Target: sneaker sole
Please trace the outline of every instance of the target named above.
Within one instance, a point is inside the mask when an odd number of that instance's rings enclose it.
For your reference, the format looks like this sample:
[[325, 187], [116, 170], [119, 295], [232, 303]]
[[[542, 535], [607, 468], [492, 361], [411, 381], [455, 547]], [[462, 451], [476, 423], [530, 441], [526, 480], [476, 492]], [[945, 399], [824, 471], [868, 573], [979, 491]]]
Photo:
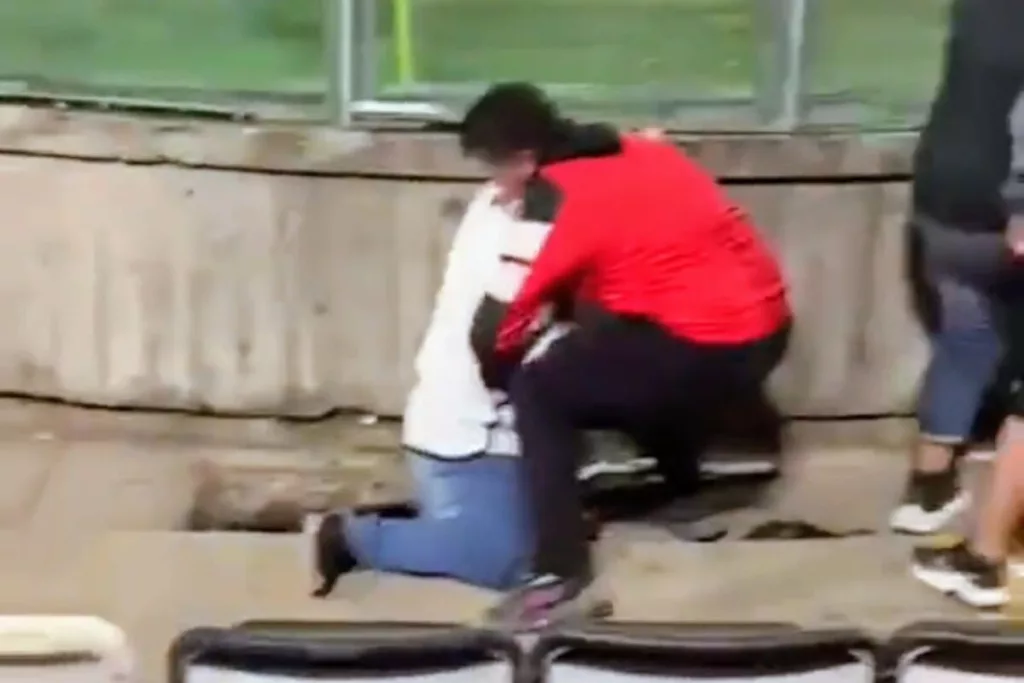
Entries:
[[[624, 462], [596, 461], [588, 464], [579, 469], [577, 473], [578, 480], [585, 483], [597, 478], [608, 475], [644, 475], [657, 473], [657, 462], [652, 458], [639, 458]], [[777, 474], [780, 470], [778, 463], [768, 460], [738, 460], [736, 461], [705, 462], [700, 464], [700, 473], [712, 478], [723, 478]]]
[[899, 533], [914, 535], [925, 535], [934, 533], [940, 530], [952, 521], [969, 507], [971, 501], [970, 494], [961, 491], [954, 499], [938, 510], [931, 512], [926, 512], [915, 506], [901, 506], [891, 515], [889, 525], [892, 530]]
[[997, 589], [985, 589], [974, 586], [963, 576], [956, 574], [928, 569], [912, 563], [911, 568], [911, 575], [920, 582], [946, 595], [954, 598], [976, 609], [995, 609], [1003, 607], [1008, 601], [1008, 595], [1005, 588]]
[[[549, 613], [548, 617], [544, 622], [527, 624], [521, 623], [510, 623], [489, 611], [485, 613], [482, 625], [491, 627], [510, 628], [514, 632], [527, 632], [541, 630], [557, 626], [579, 624], [590, 621], [607, 619], [613, 616], [614, 608], [611, 599], [597, 598], [577, 597], [576, 599], [554, 607]], [[583, 601], [588, 604], [582, 606]]]

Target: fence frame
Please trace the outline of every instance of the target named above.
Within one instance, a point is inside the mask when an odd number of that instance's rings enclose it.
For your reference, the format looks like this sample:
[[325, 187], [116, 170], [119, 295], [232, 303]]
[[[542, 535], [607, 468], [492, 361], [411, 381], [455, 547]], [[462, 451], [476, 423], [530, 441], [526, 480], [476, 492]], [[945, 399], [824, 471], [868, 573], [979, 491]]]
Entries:
[[[442, 104], [430, 101], [429, 96], [398, 101], [379, 99], [377, 87], [376, 3], [382, 0], [324, 0], [329, 6], [326, 14], [331, 20], [326, 42], [331, 76], [330, 100], [331, 124], [345, 127], [356, 121], [372, 125], [388, 119], [422, 122], [452, 121], [456, 115]], [[807, 39], [813, 28], [812, 0], [750, 0], [753, 6], [759, 55], [754, 97], [749, 104], [756, 113], [760, 130], [788, 132], [801, 125], [806, 103], [804, 92], [811, 41]], [[383, 0], [396, 3], [396, 14], [414, 0]]]
[[[85, 86], [84, 92], [42, 79], [42, 86], [12, 78], [13, 86], [0, 87], [0, 101], [34, 105], [50, 105], [250, 121], [284, 121], [343, 127], [384, 128], [450, 122], [458, 118], [458, 109], [486, 88], [486, 83], [416, 83], [412, 10], [420, 0], [312, 0], [320, 3], [324, 19], [321, 42], [326, 75], [315, 93], [268, 93], [267, 101], [236, 99], [230, 92], [223, 98], [203, 89], [195, 100], [166, 92], [193, 88], [134, 85], [119, 92]], [[756, 59], [752, 93], [700, 95], [664, 91], [653, 85], [611, 87], [598, 94], [584, 84], [543, 83], [575, 116], [590, 117], [586, 110], [596, 105], [603, 110], [595, 116], [607, 116], [607, 104], [620, 115], [637, 110], [636, 123], [650, 123], [651, 109], [664, 126], [675, 132], [712, 133], [790, 133], [800, 129], [838, 127], [891, 132], [914, 129], [903, 120], [895, 126], [858, 126], [856, 120], [818, 118], [834, 93], [819, 93], [809, 78], [818, 57], [827, 0], [746, 0], [753, 17]], [[378, 34], [381, 2], [393, 2], [393, 32], [399, 45], [394, 56], [401, 77], [398, 90], [387, 89], [379, 81], [379, 60], [382, 44]]]

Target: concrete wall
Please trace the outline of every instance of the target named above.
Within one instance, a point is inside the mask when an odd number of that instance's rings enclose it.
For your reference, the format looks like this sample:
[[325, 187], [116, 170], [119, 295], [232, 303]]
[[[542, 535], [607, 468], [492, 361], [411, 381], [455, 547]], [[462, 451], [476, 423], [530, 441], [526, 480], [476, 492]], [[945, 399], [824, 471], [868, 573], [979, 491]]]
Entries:
[[[338, 405], [399, 414], [455, 220], [479, 178], [476, 170], [461, 160], [451, 135], [398, 132], [366, 133], [164, 121], [0, 107], [0, 390], [103, 405], [164, 407], [238, 413], [317, 414]], [[910, 138], [731, 136], [682, 140], [695, 156], [732, 184], [735, 198], [749, 207], [779, 249], [791, 280], [798, 321], [789, 360], [774, 380], [775, 393], [788, 414], [821, 416], [907, 413], [924, 363], [924, 341], [911, 311], [903, 273], [905, 178]]]

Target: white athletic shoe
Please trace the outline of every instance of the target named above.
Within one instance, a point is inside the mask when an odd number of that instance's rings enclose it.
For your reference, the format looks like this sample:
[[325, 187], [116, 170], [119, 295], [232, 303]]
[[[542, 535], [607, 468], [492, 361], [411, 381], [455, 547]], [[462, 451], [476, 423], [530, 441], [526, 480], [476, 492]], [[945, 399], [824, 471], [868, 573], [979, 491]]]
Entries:
[[993, 609], [1002, 607], [1009, 602], [1009, 593], [1006, 583], [1006, 568], [1001, 564], [993, 564], [972, 554], [965, 542], [944, 548], [922, 547], [914, 549], [911, 571], [912, 576], [923, 583], [972, 607], [979, 609]]
[[911, 475], [902, 503], [893, 511], [889, 521], [891, 529], [897, 532], [918, 535], [930, 534], [941, 530], [953, 521], [960, 514], [970, 506], [970, 495], [967, 491], [960, 489], [955, 476], [915, 473]]
[[918, 535], [926, 535], [940, 531], [957, 518], [970, 505], [970, 494], [964, 491], [959, 491], [956, 495], [938, 508], [933, 510], [927, 510], [918, 503], [904, 503], [894, 510], [890, 518], [890, 527], [896, 532]]

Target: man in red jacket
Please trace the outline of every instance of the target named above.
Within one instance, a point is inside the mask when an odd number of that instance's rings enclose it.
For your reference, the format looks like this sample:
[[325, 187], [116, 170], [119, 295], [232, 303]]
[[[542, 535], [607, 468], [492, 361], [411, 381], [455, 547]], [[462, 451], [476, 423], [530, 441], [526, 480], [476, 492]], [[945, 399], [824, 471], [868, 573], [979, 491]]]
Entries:
[[[591, 598], [592, 567], [575, 471], [582, 456], [583, 429], [619, 429], [633, 436], [658, 462], [668, 482], [691, 478], [709, 426], [736, 393], [758, 391], [784, 352], [791, 316], [780, 266], [743, 211], [729, 200], [712, 176], [665, 141], [621, 134], [603, 125], [578, 125], [563, 118], [539, 89], [527, 84], [505, 84], [492, 87], [468, 112], [460, 129], [463, 152], [487, 164], [508, 196], [521, 196], [522, 239], [543, 241], [533, 260], [518, 259], [519, 247], [513, 239], [503, 259], [529, 272], [508, 305], [486, 297], [476, 315], [472, 340], [485, 380], [493, 387], [507, 387], [516, 412], [526, 482], [537, 535], [531, 580], [496, 607], [491, 616], [526, 629], [568, 616], [607, 613], [611, 605]], [[522, 361], [534, 333], [551, 309], [572, 302], [578, 327], [551, 346], [542, 356]]]

